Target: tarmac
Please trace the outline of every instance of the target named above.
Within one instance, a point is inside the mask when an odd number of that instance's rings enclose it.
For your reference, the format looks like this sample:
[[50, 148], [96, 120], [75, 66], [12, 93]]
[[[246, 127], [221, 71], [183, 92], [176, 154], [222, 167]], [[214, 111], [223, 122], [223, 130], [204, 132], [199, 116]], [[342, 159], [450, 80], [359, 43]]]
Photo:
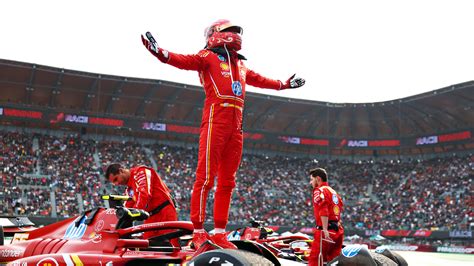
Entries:
[[410, 251], [394, 251], [401, 255], [407, 262], [409, 266], [474, 266], [474, 254], [465, 254], [443, 253], [420, 252]]

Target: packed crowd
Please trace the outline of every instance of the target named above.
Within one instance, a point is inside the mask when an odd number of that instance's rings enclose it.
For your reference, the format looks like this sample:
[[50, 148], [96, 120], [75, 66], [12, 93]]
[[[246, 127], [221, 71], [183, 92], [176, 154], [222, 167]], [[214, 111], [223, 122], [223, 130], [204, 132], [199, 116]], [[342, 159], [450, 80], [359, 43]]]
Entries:
[[[320, 160], [304, 158], [244, 154], [237, 176], [237, 185], [234, 191], [229, 221], [236, 223], [245, 223], [254, 218], [276, 225], [312, 226], [314, 222], [311, 205], [311, 191], [307, 170], [317, 166], [325, 167], [328, 171], [330, 184], [341, 194], [346, 204], [343, 216], [345, 226], [369, 229], [465, 229], [473, 220], [472, 181], [474, 174], [474, 157], [469, 156], [459, 157], [454, 156], [429, 160], [384, 160], [355, 162], [346, 160]], [[136, 142], [100, 141], [82, 138], [76, 135], [56, 136], [27, 133], [1, 132], [0, 174], [2, 185], [0, 193], [0, 214], [19, 215], [39, 215], [48, 216], [52, 215], [51, 196], [55, 197], [57, 216], [67, 217], [78, 214], [80, 205], [86, 210], [101, 205], [100, 195], [108, 192], [101, 176], [103, 169], [111, 162], [119, 162], [127, 166], [143, 164], [155, 167], [172, 191], [179, 206], [179, 219], [189, 220], [189, 205], [197, 161], [197, 148], [154, 144], [144, 145]], [[209, 199], [207, 209], [209, 213], [213, 212], [212, 203]], [[32, 145], [32, 139], [38, 139], [37, 150]]]

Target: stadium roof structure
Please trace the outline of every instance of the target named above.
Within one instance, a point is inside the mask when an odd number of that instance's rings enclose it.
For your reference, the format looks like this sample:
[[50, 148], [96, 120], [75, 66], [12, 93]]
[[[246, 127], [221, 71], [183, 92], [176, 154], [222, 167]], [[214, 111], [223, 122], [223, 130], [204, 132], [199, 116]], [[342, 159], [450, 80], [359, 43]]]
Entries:
[[[254, 132], [268, 132], [288, 135], [345, 138], [395, 138], [424, 135], [470, 129], [474, 127], [474, 80], [429, 92], [391, 101], [368, 103], [334, 103], [294, 99], [247, 92], [244, 116], [244, 130]], [[170, 122], [199, 126], [202, 108], [205, 95], [201, 87], [160, 80], [146, 79], [98, 74], [0, 59], [0, 103], [15, 104], [67, 111], [82, 112], [90, 114], [112, 114], [130, 117], [137, 117], [155, 121]]]

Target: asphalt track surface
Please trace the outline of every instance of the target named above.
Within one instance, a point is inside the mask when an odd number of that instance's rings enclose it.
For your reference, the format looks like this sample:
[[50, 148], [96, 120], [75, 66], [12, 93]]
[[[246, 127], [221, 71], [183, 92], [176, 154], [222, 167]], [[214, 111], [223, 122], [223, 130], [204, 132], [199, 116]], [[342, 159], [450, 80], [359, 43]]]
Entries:
[[406, 260], [409, 266], [470, 266], [474, 266], [474, 255], [470, 254], [463, 254], [441, 253], [420, 252], [408, 251], [395, 251], [398, 253]]

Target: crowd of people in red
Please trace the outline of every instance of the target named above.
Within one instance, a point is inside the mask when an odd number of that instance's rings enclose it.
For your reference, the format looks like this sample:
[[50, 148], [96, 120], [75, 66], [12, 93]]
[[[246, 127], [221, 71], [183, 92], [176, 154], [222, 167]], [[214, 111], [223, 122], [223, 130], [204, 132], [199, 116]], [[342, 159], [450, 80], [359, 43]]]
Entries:
[[[474, 156], [453, 156], [424, 160], [413, 159], [364, 161], [335, 160], [318, 160], [311, 158], [292, 158], [275, 155], [253, 155], [244, 153], [236, 178], [237, 185], [233, 193], [229, 219], [230, 223], [246, 223], [252, 218], [264, 220], [269, 224], [280, 225], [311, 226], [315, 223], [311, 205], [311, 189], [307, 183], [307, 170], [316, 165], [324, 166], [331, 174], [330, 185], [338, 191], [344, 200], [345, 206], [342, 219], [346, 228], [386, 229], [466, 229], [473, 220], [472, 203]], [[180, 220], [189, 220], [191, 194], [197, 163], [197, 149], [166, 145], [87, 139], [74, 135], [59, 136], [30, 133], [15, 133], [1, 130], [0, 165], [0, 214], [13, 215], [52, 216], [51, 195], [55, 195], [56, 215], [60, 217], [69, 217], [79, 213], [79, 193], [84, 210], [103, 205], [99, 195], [109, 192], [100, 180], [105, 167], [112, 162], [119, 162], [128, 167], [141, 164], [152, 166], [156, 163], [156, 170], [170, 189], [177, 202]], [[212, 222], [212, 198], [208, 202], [208, 222]], [[123, 193], [120, 187], [107, 188]]]

